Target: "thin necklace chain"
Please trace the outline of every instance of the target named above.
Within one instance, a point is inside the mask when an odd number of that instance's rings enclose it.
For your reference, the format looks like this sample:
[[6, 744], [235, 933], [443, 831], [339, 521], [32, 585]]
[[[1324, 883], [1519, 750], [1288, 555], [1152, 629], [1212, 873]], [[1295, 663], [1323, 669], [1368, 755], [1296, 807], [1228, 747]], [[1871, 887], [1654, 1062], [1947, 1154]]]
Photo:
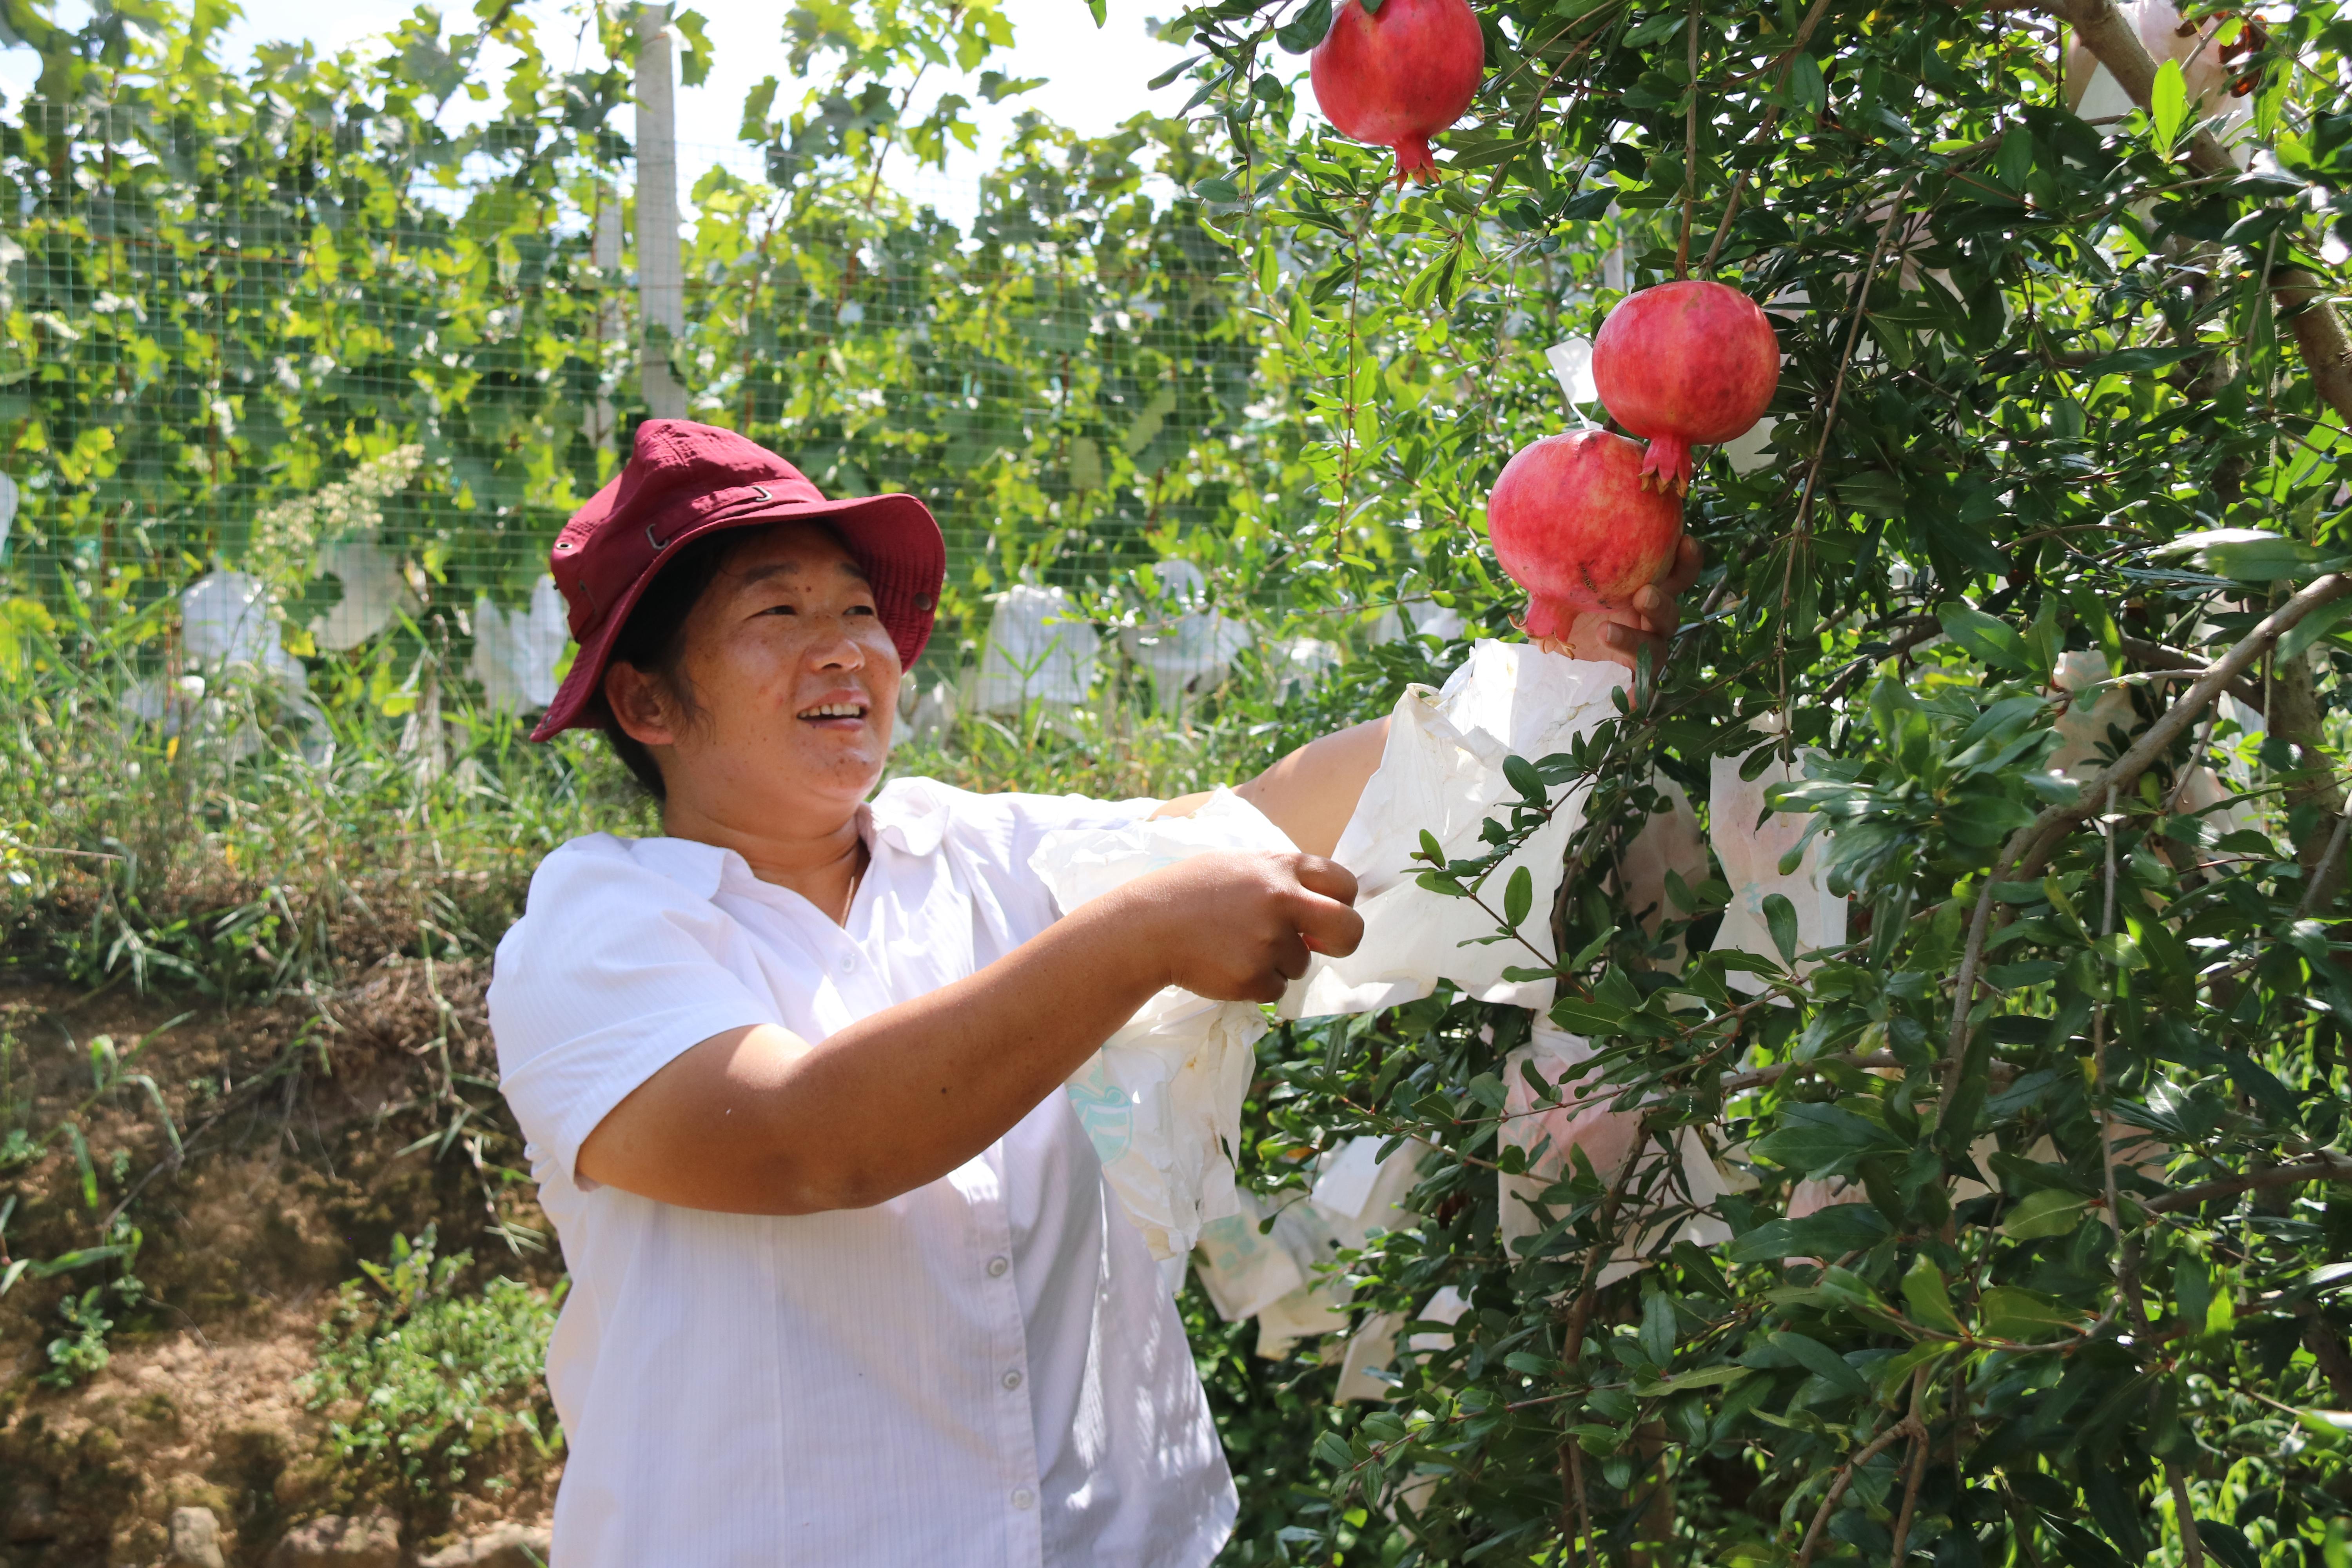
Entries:
[[861, 840], [857, 865], [853, 871], [848, 889], [837, 923], [845, 929], [851, 910], [865, 870], [870, 862], [870, 853]]

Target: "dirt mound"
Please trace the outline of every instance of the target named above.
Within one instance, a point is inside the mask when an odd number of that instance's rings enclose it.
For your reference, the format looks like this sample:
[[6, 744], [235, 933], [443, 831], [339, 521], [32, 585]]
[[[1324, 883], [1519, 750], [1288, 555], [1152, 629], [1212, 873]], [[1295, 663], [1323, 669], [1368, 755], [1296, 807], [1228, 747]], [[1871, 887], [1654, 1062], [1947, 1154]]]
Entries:
[[[0, 1565], [160, 1564], [174, 1508], [211, 1509], [228, 1563], [258, 1564], [293, 1524], [329, 1511], [397, 1510], [408, 1551], [421, 1552], [503, 1521], [543, 1519], [561, 1465], [512, 1440], [472, 1459], [463, 1489], [425, 1497], [339, 1462], [326, 1416], [309, 1410], [301, 1385], [340, 1287], [403, 1237], [436, 1226], [446, 1253], [470, 1247], [473, 1284], [496, 1273], [547, 1286], [561, 1275], [543, 1221], [520, 1180], [520, 1142], [497, 1095], [482, 999], [486, 965], [394, 957], [338, 992], [228, 1012], [163, 997], [84, 996], [41, 984], [0, 988], [0, 1205], [16, 1199], [0, 1231], [0, 1274], [11, 1258], [34, 1260], [0, 1301]], [[110, 1326], [92, 1340], [66, 1313], [92, 1293]], [[43, 1277], [47, 1261], [111, 1246], [122, 1255]]]

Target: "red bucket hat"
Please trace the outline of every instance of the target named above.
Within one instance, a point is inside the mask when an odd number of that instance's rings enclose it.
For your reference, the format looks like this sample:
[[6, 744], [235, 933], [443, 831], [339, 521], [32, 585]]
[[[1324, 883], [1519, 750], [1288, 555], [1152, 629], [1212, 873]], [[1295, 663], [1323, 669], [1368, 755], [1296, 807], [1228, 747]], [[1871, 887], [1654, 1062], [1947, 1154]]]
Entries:
[[735, 432], [678, 419], [651, 419], [637, 426], [633, 454], [619, 474], [568, 521], [552, 547], [549, 568], [568, 605], [570, 632], [580, 646], [572, 666], [530, 739], [539, 742], [583, 723], [621, 629], [646, 587], [677, 547], [715, 531], [785, 521], [824, 521], [834, 527], [867, 577], [880, 621], [894, 639], [903, 667], [911, 667], [928, 642], [946, 568], [945, 543], [935, 519], [919, 500], [901, 493], [829, 500], [793, 465]]

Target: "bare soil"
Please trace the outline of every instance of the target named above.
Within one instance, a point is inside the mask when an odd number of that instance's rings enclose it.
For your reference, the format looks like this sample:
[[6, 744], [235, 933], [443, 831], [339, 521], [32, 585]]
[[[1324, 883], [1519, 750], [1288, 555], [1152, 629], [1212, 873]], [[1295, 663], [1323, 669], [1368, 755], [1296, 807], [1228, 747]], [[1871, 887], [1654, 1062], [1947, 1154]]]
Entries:
[[[106, 1243], [115, 1216], [137, 1227], [136, 1300], [111, 1305], [105, 1366], [62, 1387], [47, 1346], [68, 1331], [60, 1303], [121, 1275], [121, 1264], [99, 1263], [47, 1279], [27, 1272], [0, 1300], [0, 1565], [10, 1568], [162, 1563], [170, 1510], [192, 1503], [215, 1510], [231, 1563], [258, 1564], [290, 1526], [324, 1512], [399, 1511], [405, 1547], [418, 1552], [504, 1520], [543, 1521], [560, 1467], [517, 1440], [474, 1459], [466, 1492], [422, 1502], [337, 1462], [325, 1415], [309, 1409], [300, 1383], [339, 1288], [404, 1236], [436, 1226], [444, 1255], [470, 1248], [477, 1279], [499, 1274], [551, 1286], [562, 1269], [528, 1184], [514, 1178], [521, 1144], [498, 1095], [481, 997], [487, 965], [391, 957], [339, 992], [232, 1011], [195, 999], [112, 991], [88, 997], [47, 984], [0, 983], [0, 1131], [57, 1131], [28, 1163], [0, 1160], [0, 1190], [20, 1199], [0, 1231], [0, 1275], [11, 1258], [41, 1260]], [[103, 1039], [152, 1081], [93, 1097], [92, 1046]], [[549, 1245], [517, 1254], [491, 1224], [537, 1230]], [[176, 1152], [157, 1113], [157, 1097], [181, 1133]], [[70, 1124], [87, 1142], [86, 1167], [63, 1130]]]

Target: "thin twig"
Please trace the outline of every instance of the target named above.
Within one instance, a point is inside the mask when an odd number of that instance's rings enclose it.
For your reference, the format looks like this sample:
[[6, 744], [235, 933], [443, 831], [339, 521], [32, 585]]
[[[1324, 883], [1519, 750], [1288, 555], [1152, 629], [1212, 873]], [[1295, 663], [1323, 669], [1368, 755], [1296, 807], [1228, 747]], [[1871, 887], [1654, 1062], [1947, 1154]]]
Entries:
[[1702, 19], [1702, 0], [1691, 0], [1686, 26], [1687, 90], [1690, 96], [1685, 117], [1685, 175], [1682, 205], [1682, 221], [1676, 258], [1676, 277], [1679, 281], [1689, 277], [1689, 252], [1695, 217], [1699, 146], [1699, 30]]
[[1914, 1369], [1907, 1422], [1913, 1429], [1904, 1495], [1894, 1527], [1890, 1563], [1893, 1568], [1902, 1568], [1906, 1557], [1906, 1546], [1930, 1445], [1923, 1414], [1927, 1367], [1924, 1364]]
[[[1748, 181], [1744, 170], [1737, 175], [1709, 248], [1700, 266], [1702, 272], [1711, 273], [1728, 235]], [[1778, 63], [1781, 76], [1775, 90], [1784, 86], [1797, 55], [1801, 54], [1827, 11], [1829, 0], [1815, 0], [1798, 27], [1791, 43]], [[1770, 138], [1783, 110], [1776, 101], [1769, 109], [1753, 139], [1759, 142]]]
[[1840, 1468], [1804, 1538], [1794, 1568], [1808, 1568], [1829, 1522], [1852, 1483], [1856, 1471], [1897, 1441], [1914, 1432], [1914, 1423], [1909, 1416], [1881, 1433]]
[[2329, 879], [2344, 851], [2348, 830], [2352, 830], [2352, 793], [2347, 793], [2345, 810], [2339, 815], [2328, 843], [2320, 859], [2306, 874], [2306, 883], [2297, 905], [2295, 918], [2299, 920], [2311, 914], [2319, 894]]
[[1867, 266], [1857, 284], [1857, 295], [1845, 344], [1824, 417], [1820, 441], [1805, 478], [1795, 530], [1800, 536], [1807, 532], [1811, 506], [1839, 411], [1843, 387], [1857, 345], [1876, 272], [1895, 229], [1905, 217], [1905, 205], [1918, 175], [1915, 173], [1907, 177], [1895, 196]]

